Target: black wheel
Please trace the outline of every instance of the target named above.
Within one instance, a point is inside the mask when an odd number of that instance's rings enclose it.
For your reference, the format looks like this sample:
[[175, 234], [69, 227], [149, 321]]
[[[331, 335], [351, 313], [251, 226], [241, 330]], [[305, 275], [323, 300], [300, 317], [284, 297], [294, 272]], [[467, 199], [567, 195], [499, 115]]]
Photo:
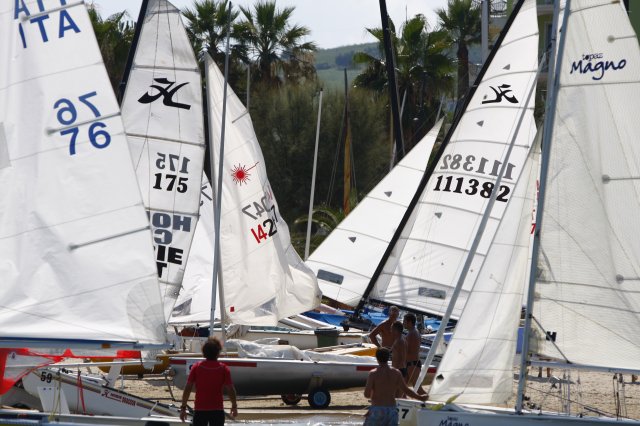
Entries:
[[301, 401], [302, 397], [300, 394], [285, 394], [280, 396], [283, 402], [287, 405], [296, 405]]
[[307, 397], [309, 405], [313, 408], [319, 409], [323, 409], [328, 407], [331, 401], [330, 393], [326, 389], [322, 388], [316, 388], [308, 394], [308, 397]]

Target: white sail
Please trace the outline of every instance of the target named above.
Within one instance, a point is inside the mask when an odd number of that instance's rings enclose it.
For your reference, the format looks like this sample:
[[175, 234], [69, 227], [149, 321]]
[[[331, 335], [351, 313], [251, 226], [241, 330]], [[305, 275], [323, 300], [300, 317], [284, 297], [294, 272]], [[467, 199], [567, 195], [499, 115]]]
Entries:
[[523, 104], [536, 85], [538, 32], [535, 1], [527, 0], [494, 55], [441, 157], [397, 241], [369, 298], [425, 312], [442, 315], [446, 310], [494, 186], [501, 165], [524, 108], [526, 112], [498, 192], [497, 200], [452, 315], [457, 318], [479, 273], [487, 252], [519, 176], [535, 135], [535, 124], [533, 118], [533, 97], [528, 105]]
[[543, 329], [530, 351], [578, 364], [640, 370], [640, 294], [637, 289], [640, 278], [640, 129], [638, 122], [640, 111], [640, 51], [637, 39], [622, 3], [602, 0], [572, 0], [564, 34], [566, 40], [560, 71], [555, 120], [550, 148], [549, 170], [541, 228], [538, 274], [533, 314]]
[[[320, 291], [313, 272], [306, 267], [291, 244], [287, 225], [282, 218], [266, 173], [266, 166], [248, 112], [238, 97], [229, 88], [227, 99], [226, 132], [223, 172], [220, 239], [221, 259], [221, 283], [224, 287], [224, 313], [231, 323], [242, 325], [276, 325], [279, 319], [312, 309], [320, 304]], [[209, 113], [212, 124], [212, 144], [215, 157], [214, 164], [217, 168], [220, 149], [220, 132], [222, 116], [224, 77], [213, 61], [207, 55], [207, 81]]]
[[427, 166], [431, 152], [443, 122], [441, 118], [417, 145], [396, 165], [316, 249], [305, 262], [316, 274], [323, 296], [354, 307], [360, 301], [373, 274], [416, 191]]
[[164, 342], [165, 321], [155, 268], [148, 222], [137, 184], [118, 106], [108, 78], [86, 9], [82, 2], [34, 1], [0, 2], [0, 56], [3, 70], [0, 74], [0, 159], [0, 268], [2, 286], [0, 292], [0, 340], [3, 346], [51, 346], [53, 340], [71, 346], [105, 342], [156, 344]]
[[539, 141], [531, 152], [487, 254], [476, 281], [472, 288], [444, 357], [438, 367], [438, 371], [429, 392], [430, 400], [444, 402], [457, 394], [456, 403], [495, 404], [506, 404], [513, 392], [513, 365], [517, 341], [517, 333], [522, 307], [524, 291], [528, 282], [532, 225], [532, 213], [535, 203], [539, 158]]
[[[183, 279], [183, 287], [173, 309], [169, 323], [174, 324], [197, 323], [206, 324], [210, 322], [210, 317], [215, 237], [212, 187], [203, 172], [201, 190], [200, 215], [189, 254]], [[218, 297], [216, 303], [215, 311], [218, 319], [220, 310]]]
[[201, 74], [178, 9], [166, 0], [149, 0], [124, 97], [122, 110], [123, 118], [141, 191], [151, 224], [155, 249], [157, 270], [162, 290], [167, 319], [178, 295], [191, 243], [197, 223], [204, 152], [204, 138], [201, 81]]

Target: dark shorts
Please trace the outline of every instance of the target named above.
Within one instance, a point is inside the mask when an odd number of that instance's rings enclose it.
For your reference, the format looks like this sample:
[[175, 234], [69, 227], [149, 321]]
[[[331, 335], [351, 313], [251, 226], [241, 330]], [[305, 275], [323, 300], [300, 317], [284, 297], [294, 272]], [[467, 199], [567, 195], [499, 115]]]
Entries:
[[409, 367], [416, 366], [421, 369], [422, 365], [420, 360], [416, 360], [414, 361], [408, 361], [407, 364], [407, 368]]
[[408, 372], [407, 368], [399, 368], [399, 370], [404, 378], [406, 378], [408, 373]]
[[220, 426], [224, 425], [225, 421], [225, 415], [223, 410], [195, 410], [192, 423], [193, 426]]

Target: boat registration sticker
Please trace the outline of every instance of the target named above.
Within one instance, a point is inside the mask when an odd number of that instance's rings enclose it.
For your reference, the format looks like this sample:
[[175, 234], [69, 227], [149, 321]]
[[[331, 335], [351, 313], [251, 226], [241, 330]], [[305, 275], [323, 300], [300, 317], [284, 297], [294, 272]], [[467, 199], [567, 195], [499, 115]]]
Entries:
[[8, 146], [4, 125], [0, 122], [0, 169], [2, 169], [10, 166]]

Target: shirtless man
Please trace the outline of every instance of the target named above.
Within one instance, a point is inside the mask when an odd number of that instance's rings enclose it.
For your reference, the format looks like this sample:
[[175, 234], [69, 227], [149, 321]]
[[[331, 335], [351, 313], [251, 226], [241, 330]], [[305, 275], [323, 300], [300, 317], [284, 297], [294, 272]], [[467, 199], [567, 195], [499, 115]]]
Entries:
[[366, 416], [364, 426], [394, 426], [398, 425], [398, 413], [395, 399], [397, 395], [405, 394], [425, 402], [427, 395], [419, 395], [407, 386], [399, 371], [388, 364], [390, 354], [388, 348], [379, 348], [376, 352], [376, 356], [379, 366], [370, 372], [367, 381], [364, 393], [364, 396], [371, 399], [371, 405]]
[[[404, 327], [408, 332], [405, 338], [407, 345], [407, 355], [406, 359], [407, 377], [407, 382], [410, 387], [414, 386], [420, 373], [422, 364], [421, 363], [419, 354], [420, 350], [421, 337], [419, 332], [416, 328], [416, 315], [409, 313], [404, 316], [403, 323]], [[423, 394], [426, 392], [420, 386], [418, 393]]]
[[392, 333], [394, 341], [391, 347], [391, 354], [392, 366], [400, 371], [406, 382], [407, 376], [407, 343], [403, 335], [403, 325], [398, 320], [392, 324]]
[[[399, 315], [399, 309], [395, 306], [391, 306], [389, 309], [389, 315], [388, 319], [382, 322], [372, 330], [369, 336], [370, 339], [373, 344], [379, 347], [384, 347], [391, 348], [395, 339], [392, 334], [391, 326], [397, 319]], [[378, 335], [381, 335], [382, 343], [380, 344], [377, 338]]]

